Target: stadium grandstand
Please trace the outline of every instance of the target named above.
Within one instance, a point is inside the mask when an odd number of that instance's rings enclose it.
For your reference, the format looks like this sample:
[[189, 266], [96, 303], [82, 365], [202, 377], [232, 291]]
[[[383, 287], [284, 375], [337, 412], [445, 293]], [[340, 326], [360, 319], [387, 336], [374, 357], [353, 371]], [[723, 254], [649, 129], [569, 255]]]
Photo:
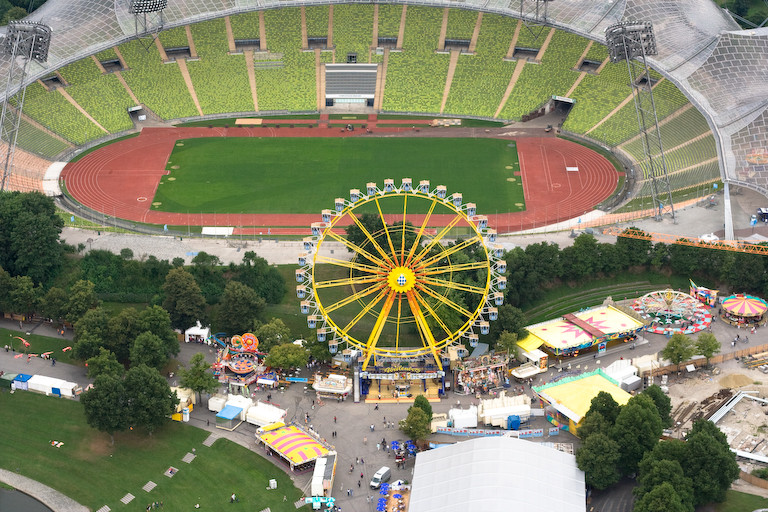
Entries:
[[[721, 180], [725, 183], [726, 238], [732, 238], [728, 185], [745, 186], [768, 196], [768, 28], [742, 30], [728, 13], [709, 0], [620, 0], [612, 2], [564, 0], [548, 3], [546, 20], [526, 18], [523, 0], [465, 0], [459, 9], [434, 1], [391, 3], [263, 0], [168, 0], [158, 38], [141, 36], [127, 0], [51, 0], [25, 19], [49, 24], [53, 33], [48, 61], [30, 63], [26, 81], [28, 87], [9, 187], [21, 190], [41, 190], [51, 163], [65, 161], [82, 150], [140, 128], [130, 111], [141, 107], [151, 120], [162, 123], [227, 115], [316, 112], [335, 104], [361, 102], [374, 112], [418, 113], [523, 121], [553, 105], [553, 96], [572, 100], [561, 130], [597, 143], [634, 162], [641, 176], [643, 151], [624, 63], [610, 63], [603, 40], [606, 27], [629, 19], [653, 22], [659, 54], [650, 58], [654, 96], [673, 191]], [[330, 64], [356, 66], [381, 76], [375, 83], [369, 78], [359, 80], [366, 93], [344, 95], [345, 88], [327, 87], [325, 71], [334, 71]], [[7, 80], [10, 58], [0, 57], [0, 81]], [[640, 182], [633, 194], [649, 194], [647, 183]], [[13, 92], [20, 84], [0, 84], [0, 90]], [[335, 68], [345, 74], [356, 68]]]

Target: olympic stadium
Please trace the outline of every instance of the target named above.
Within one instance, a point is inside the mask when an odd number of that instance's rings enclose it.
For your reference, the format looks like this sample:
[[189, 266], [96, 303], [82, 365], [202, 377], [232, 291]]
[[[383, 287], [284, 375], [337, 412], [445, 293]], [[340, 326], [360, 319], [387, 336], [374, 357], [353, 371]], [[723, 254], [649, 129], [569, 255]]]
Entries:
[[[47, 62], [30, 62], [22, 79], [13, 71], [22, 65], [5, 54], [0, 62], [0, 79], [12, 111], [21, 86], [27, 86], [6, 188], [59, 194], [59, 176], [66, 162], [85, 149], [137, 131], [143, 125], [134, 113], [139, 111], [156, 126], [187, 121], [272, 115], [291, 118], [341, 106], [376, 113], [426, 114], [434, 118], [470, 117], [514, 123], [520, 127], [546, 109], [562, 109], [561, 132], [609, 149], [636, 174], [636, 183], [627, 192], [627, 200], [651, 195], [644, 154], [625, 63], [611, 63], [605, 43], [605, 28], [628, 20], [653, 24], [658, 53], [648, 57], [652, 87], [672, 193], [724, 182], [725, 238], [733, 239], [730, 197], [731, 186], [746, 187], [768, 196], [768, 89], [768, 29], [742, 30], [729, 14], [708, 0], [662, 1], [631, 0], [483, 1], [406, 1], [397, 3], [234, 0], [169, 0], [162, 12], [136, 15], [128, 0], [50, 0], [25, 20], [48, 24], [52, 32]], [[337, 78], [365, 89], [366, 94], [347, 94]]]

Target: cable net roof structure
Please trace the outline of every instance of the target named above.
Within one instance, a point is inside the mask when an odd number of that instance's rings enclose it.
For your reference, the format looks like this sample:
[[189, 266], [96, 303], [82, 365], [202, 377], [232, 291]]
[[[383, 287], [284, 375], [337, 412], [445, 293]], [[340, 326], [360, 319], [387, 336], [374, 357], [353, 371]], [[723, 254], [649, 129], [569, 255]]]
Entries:
[[[724, 179], [768, 194], [768, 86], [768, 28], [742, 31], [734, 20], [711, 0], [559, 0], [546, 3], [546, 20], [534, 20], [602, 42], [606, 27], [624, 21], [648, 21], [653, 23], [659, 54], [648, 60], [652, 67], [677, 85], [706, 117], [716, 138], [721, 171]], [[53, 32], [48, 63], [32, 64], [27, 80], [36, 80], [65, 65], [136, 37], [136, 20], [129, 10], [130, 0], [50, 0], [27, 19], [48, 24]], [[295, 2], [282, 0], [169, 0], [167, 8], [163, 11], [164, 29], [219, 17], [257, 10], [304, 5], [338, 3], [330, 0], [304, 0]], [[441, 0], [404, 0], [398, 3], [471, 9], [525, 19], [531, 14], [534, 0], [465, 0], [460, 3]], [[10, 59], [6, 55], [0, 61], [0, 81], [5, 81]], [[0, 82], [0, 91], [6, 91], [5, 84]], [[343, 3], [371, 3], [352, 0]]]

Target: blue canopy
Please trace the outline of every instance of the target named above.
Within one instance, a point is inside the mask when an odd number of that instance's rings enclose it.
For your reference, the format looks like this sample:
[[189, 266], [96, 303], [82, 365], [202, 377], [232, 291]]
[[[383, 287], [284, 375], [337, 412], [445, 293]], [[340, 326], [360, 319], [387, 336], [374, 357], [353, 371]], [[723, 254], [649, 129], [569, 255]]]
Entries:
[[27, 382], [30, 378], [31, 380], [32, 375], [26, 374], [18, 374], [14, 379], [15, 381], [22, 382]]
[[228, 420], [232, 420], [238, 417], [242, 412], [242, 408], [230, 405], [225, 406], [215, 417]]

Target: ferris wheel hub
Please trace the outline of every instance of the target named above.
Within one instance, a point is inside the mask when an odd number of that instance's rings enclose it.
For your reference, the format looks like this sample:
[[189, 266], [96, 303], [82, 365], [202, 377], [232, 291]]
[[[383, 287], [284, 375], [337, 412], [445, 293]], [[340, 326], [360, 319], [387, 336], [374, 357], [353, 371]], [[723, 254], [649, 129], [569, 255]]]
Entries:
[[416, 282], [416, 277], [414, 273], [409, 267], [399, 266], [392, 269], [389, 273], [387, 279], [389, 287], [396, 292], [405, 293], [413, 289]]

